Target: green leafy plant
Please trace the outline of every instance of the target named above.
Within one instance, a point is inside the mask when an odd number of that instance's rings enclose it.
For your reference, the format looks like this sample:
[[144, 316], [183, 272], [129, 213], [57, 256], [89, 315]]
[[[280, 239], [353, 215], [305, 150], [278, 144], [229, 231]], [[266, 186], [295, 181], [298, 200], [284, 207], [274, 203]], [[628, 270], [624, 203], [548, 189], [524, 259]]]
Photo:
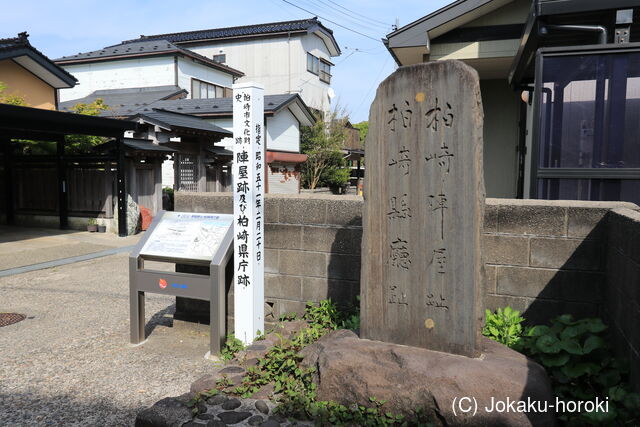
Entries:
[[[107, 141], [107, 138], [89, 135], [67, 135], [65, 138], [67, 143], [66, 150], [70, 153], [85, 153], [94, 147]], [[101, 112], [110, 109], [101, 98], [97, 98], [93, 103], [79, 103], [70, 108], [70, 111], [77, 114], [92, 116], [98, 116]]]
[[[332, 301], [326, 300], [318, 303], [307, 303], [304, 316], [307, 326], [301, 330], [291, 339], [281, 338], [281, 342], [270, 349], [258, 362], [256, 366], [247, 368], [241, 384], [230, 390], [231, 382], [226, 378], [219, 380], [218, 389], [243, 397], [248, 398], [268, 384], [273, 384], [274, 392], [278, 400], [277, 412], [288, 417], [313, 420], [319, 425], [350, 425], [377, 426], [408, 425], [407, 419], [400, 415], [396, 415], [382, 409], [385, 402], [371, 397], [367, 405], [357, 404], [346, 406], [337, 403], [317, 400], [316, 386], [312, 379], [316, 368], [303, 368], [299, 365], [303, 358], [300, 351], [340, 325], [355, 321], [348, 318], [344, 313], [339, 311]], [[415, 411], [411, 425], [428, 425], [422, 411]], [[355, 316], [357, 312], [350, 312], [349, 316]]]
[[339, 329], [360, 330], [360, 296], [357, 296], [356, 298], [357, 304], [348, 306], [340, 311]]
[[221, 358], [226, 361], [233, 359], [238, 352], [244, 350], [245, 348], [244, 344], [239, 339], [238, 340], [232, 332], [231, 334], [227, 335], [224, 347], [221, 351]]
[[87, 222], [88, 225], [97, 225], [97, 219], [95, 218], [89, 218]]
[[360, 141], [363, 147], [365, 143], [366, 137], [368, 133], [369, 124], [368, 121], [364, 121], [357, 123], [353, 124], [354, 128], [358, 129]]
[[523, 331], [521, 323], [526, 319], [520, 316], [520, 312], [508, 306], [503, 309], [499, 307], [494, 313], [487, 309], [485, 324], [482, 330], [482, 334], [509, 347], [517, 346], [520, 341]]
[[339, 313], [337, 306], [329, 298], [316, 304], [312, 302], [306, 302], [304, 318], [311, 324], [319, 328], [338, 329]]
[[574, 320], [572, 316], [567, 314], [551, 320], [551, 326], [539, 325], [527, 329], [516, 348], [535, 360], [547, 369], [556, 396], [565, 401], [593, 401], [596, 397], [602, 400], [609, 398], [609, 408], [608, 412], [574, 413], [559, 414], [560, 420], [570, 425], [637, 425], [640, 421], [640, 395], [630, 392], [627, 382], [628, 372], [628, 364], [612, 356], [610, 348], [604, 336], [607, 327], [601, 319], [593, 318]]
[[256, 333], [255, 341], [260, 341], [265, 340], [265, 334], [263, 333], [259, 330], [257, 330]]
[[216, 389], [212, 389], [212, 390], [196, 393], [196, 395], [186, 403], [187, 407], [192, 409], [192, 413], [194, 416], [198, 414], [199, 410], [198, 409], [198, 404], [203, 401], [218, 394], [220, 390]]
[[288, 312], [290, 313], [285, 313], [281, 315], [280, 314], [279, 320], [282, 321], [290, 321], [297, 320], [298, 316], [299, 315], [295, 312]]
[[325, 117], [317, 114], [314, 125], [301, 128], [301, 151], [308, 156], [307, 161], [301, 165], [301, 172], [302, 182], [305, 187], [311, 189], [328, 184], [328, 178], [332, 176], [334, 171], [346, 167], [342, 151], [346, 138], [345, 125], [348, 120], [343, 111], [333, 111]]
[[351, 170], [347, 168], [333, 168], [326, 172], [325, 178], [325, 182], [331, 187], [342, 187], [349, 183], [350, 176], [351, 174]]

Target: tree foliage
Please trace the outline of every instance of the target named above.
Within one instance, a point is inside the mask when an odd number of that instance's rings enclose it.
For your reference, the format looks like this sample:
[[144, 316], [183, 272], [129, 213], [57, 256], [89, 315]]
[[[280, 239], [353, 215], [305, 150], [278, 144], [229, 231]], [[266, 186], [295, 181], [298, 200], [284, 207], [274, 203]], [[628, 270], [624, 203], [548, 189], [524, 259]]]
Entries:
[[28, 106], [27, 102], [21, 96], [13, 94], [6, 94], [4, 93], [8, 86], [0, 80], [0, 103], [5, 104], [20, 106]]
[[[85, 153], [97, 145], [103, 143], [107, 140], [102, 137], [87, 135], [67, 135], [66, 138], [68, 152], [73, 153]], [[70, 111], [77, 114], [92, 116], [98, 116], [103, 111], [104, 111], [110, 108], [105, 104], [103, 99], [97, 98], [93, 103], [79, 103], [70, 108]]]
[[342, 149], [344, 145], [346, 136], [345, 129], [346, 117], [337, 118], [337, 112], [332, 112], [326, 121], [318, 115], [313, 126], [303, 128], [301, 134], [301, 151], [308, 156], [308, 160], [302, 165], [302, 181], [305, 188], [314, 189], [323, 185], [342, 186], [348, 182], [349, 176], [349, 169], [345, 169], [345, 163]]
[[358, 129], [361, 144], [364, 146], [366, 138], [368, 131], [369, 125], [368, 121], [363, 121], [352, 125], [354, 128]]

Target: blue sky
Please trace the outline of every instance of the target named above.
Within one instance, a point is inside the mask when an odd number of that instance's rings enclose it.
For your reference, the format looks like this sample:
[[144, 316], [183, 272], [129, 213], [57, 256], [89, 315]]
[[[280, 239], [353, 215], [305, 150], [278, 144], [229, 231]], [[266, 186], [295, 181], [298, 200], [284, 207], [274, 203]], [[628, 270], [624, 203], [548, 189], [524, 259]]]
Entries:
[[[184, 2], [163, 0], [129, 0], [74, 1], [68, 0], [14, 1], [8, 2], [0, 15], [0, 37], [11, 37], [22, 31], [27, 31], [34, 46], [51, 58], [94, 50], [145, 34], [155, 34], [307, 18], [317, 14], [324, 25], [332, 29], [343, 53], [334, 60], [332, 85], [337, 95], [339, 105], [345, 108], [353, 122], [365, 121], [378, 84], [395, 69], [395, 62], [379, 40], [390, 32], [397, 17], [401, 27], [451, 2], [451, 0], [372, 0], [287, 0], [311, 12], [306, 12], [281, 0], [244, 0], [222, 1], [189, 0]], [[338, 24], [364, 34], [369, 38], [342, 28]]]

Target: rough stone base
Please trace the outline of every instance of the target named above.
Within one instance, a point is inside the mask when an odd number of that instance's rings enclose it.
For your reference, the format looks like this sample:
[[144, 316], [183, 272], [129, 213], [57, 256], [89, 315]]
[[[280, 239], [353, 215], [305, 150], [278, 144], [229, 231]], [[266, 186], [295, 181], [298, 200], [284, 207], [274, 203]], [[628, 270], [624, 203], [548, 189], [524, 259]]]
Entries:
[[386, 402], [383, 408], [390, 412], [410, 416], [418, 409], [426, 411], [427, 416], [439, 425], [490, 426], [555, 426], [555, 414], [551, 409], [546, 413], [490, 412], [484, 408], [491, 408], [493, 401], [518, 401], [553, 402], [551, 386], [543, 368], [523, 355], [486, 338], [481, 341], [484, 349], [482, 357], [475, 359], [417, 348], [361, 339], [351, 331], [341, 330], [330, 333], [301, 352], [305, 357], [302, 363], [305, 367], [315, 366], [317, 370], [318, 400], [335, 400], [343, 404], [368, 402], [371, 396]]

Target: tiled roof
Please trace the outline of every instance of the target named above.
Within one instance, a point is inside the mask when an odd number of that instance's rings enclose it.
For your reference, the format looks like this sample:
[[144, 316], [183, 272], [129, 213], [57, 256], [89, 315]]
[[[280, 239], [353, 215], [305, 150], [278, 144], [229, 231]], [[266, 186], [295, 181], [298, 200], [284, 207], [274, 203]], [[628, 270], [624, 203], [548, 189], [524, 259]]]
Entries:
[[66, 56], [56, 59], [55, 62], [60, 65], [71, 64], [86, 62], [91, 62], [110, 59], [145, 56], [158, 55], [164, 55], [174, 53], [179, 54], [196, 59], [213, 67], [239, 77], [245, 75], [240, 71], [225, 65], [221, 64], [187, 49], [182, 48], [166, 40], [146, 40], [133, 43], [124, 43], [106, 47], [100, 50], [82, 53], [74, 55]]
[[[156, 101], [148, 105], [141, 106], [137, 105], [124, 105], [119, 108], [115, 108], [110, 111], [105, 111], [100, 115], [120, 117], [127, 116], [138, 113], [145, 113], [157, 108], [184, 114], [203, 115], [232, 115], [232, 98], [229, 97], [225, 98], [193, 99], [183, 99]], [[274, 113], [297, 97], [297, 94], [280, 94], [276, 95], [265, 95], [264, 100], [264, 107], [265, 113]]]
[[117, 109], [125, 105], [136, 105], [140, 106], [149, 104], [156, 101], [165, 99], [187, 93], [186, 90], [173, 85], [161, 86], [137, 88], [126, 88], [118, 89], [98, 90], [85, 97], [77, 99], [61, 102], [59, 106], [60, 110], [67, 110], [79, 103], [92, 103], [98, 98], [102, 99], [107, 106], [113, 109]]
[[0, 39], [0, 60], [21, 56], [28, 56], [43, 67], [49, 72], [68, 85], [68, 87], [72, 87], [77, 83], [77, 79], [65, 70], [57, 65], [41, 52], [31, 45], [28, 39], [29, 36], [26, 32], [18, 33], [18, 37]]
[[153, 35], [147, 36], [143, 35], [138, 39], [129, 40], [122, 43], [131, 43], [138, 42], [142, 40], [165, 40], [176, 43], [180, 43], [205, 40], [257, 36], [276, 33], [305, 31], [315, 26], [319, 25], [332, 36], [333, 31], [325, 27], [315, 17], [309, 19], [269, 23], [241, 26], [202, 30], [184, 32]]
[[171, 127], [175, 127], [201, 130], [209, 132], [213, 132], [228, 135], [232, 135], [232, 132], [226, 130], [218, 126], [198, 117], [192, 115], [173, 112], [157, 108], [154, 108], [149, 111], [141, 111], [131, 117], [138, 117], [147, 118], [151, 120], [165, 124]]

